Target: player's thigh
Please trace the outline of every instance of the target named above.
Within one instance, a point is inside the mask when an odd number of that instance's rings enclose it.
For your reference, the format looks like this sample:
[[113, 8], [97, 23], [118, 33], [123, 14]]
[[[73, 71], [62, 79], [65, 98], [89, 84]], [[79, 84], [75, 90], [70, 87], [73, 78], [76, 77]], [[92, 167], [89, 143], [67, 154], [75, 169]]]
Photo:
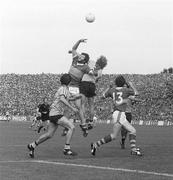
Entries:
[[81, 108], [82, 101], [80, 100], [82, 99], [76, 99], [74, 102], [75, 105], [78, 109]]
[[123, 127], [128, 131], [133, 134], [136, 134], [136, 129], [127, 121], [126, 120], [123, 124]]
[[49, 123], [47, 132], [49, 135], [53, 135], [57, 129], [58, 128], [58, 124], [57, 124], [50, 122]]
[[72, 121], [71, 121], [67, 118], [64, 116], [60, 119], [59, 118], [58, 125], [69, 128], [70, 129], [74, 129], [74, 125]]
[[113, 133], [112, 134], [113, 138], [116, 138], [122, 126], [119, 122], [115, 122], [117, 123], [114, 123], [113, 128]]

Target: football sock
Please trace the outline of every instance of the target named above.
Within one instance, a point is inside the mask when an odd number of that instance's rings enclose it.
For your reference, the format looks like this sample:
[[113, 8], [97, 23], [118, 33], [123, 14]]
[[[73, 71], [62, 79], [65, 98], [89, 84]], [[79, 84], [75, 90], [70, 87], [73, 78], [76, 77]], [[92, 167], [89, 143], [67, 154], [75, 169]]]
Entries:
[[136, 135], [132, 134], [129, 134], [129, 138], [131, 150], [135, 150], [136, 148]]
[[111, 140], [112, 142], [112, 138], [111, 135], [108, 135], [106, 136], [100, 140], [96, 142], [96, 144], [98, 147], [102, 145], [110, 142]]
[[122, 144], [125, 144], [125, 139], [127, 138], [123, 137], [122, 138]]
[[35, 141], [36, 142], [31, 143], [31, 146], [34, 148], [39, 144]]
[[70, 150], [70, 144], [65, 144], [64, 149], [68, 150], [69, 148]]

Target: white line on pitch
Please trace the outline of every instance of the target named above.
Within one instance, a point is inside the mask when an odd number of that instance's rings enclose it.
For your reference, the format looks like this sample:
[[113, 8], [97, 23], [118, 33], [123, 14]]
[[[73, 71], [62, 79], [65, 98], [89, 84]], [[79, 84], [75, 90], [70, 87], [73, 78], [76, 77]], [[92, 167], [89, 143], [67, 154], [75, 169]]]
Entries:
[[117, 171], [128, 172], [141, 174], [145, 174], [158, 176], [173, 177], [173, 174], [165, 173], [159, 173], [151, 171], [135, 170], [120, 168], [107, 167], [101, 166], [90, 165], [80, 164], [69, 163], [57, 162], [48, 161], [38, 160], [33, 160], [29, 161], [0, 161], [0, 163], [33, 163], [50, 164], [55, 165], [68, 166], [79, 167], [96, 169], [105, 170]]

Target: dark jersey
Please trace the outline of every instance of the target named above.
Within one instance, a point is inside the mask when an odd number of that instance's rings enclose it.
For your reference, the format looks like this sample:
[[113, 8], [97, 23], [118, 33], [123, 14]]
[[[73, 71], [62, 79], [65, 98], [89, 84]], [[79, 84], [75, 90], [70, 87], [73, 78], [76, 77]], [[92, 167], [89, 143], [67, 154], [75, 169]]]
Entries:
[[42, 114], [40, 115], [45, 116], [49, 115], [50, 108], [49, 104], [46, 104], [42, 103], [44, 104], [39, 104], [38, 107], [38, 111]]
[[118, 87], [114, 88], [111, 88], [106, 91], [104, 95], [106, 97], [111, 97], [113, 99], [114, 105], [114, 110], [118, 110], [122, 112], [124, 112], [128, 111], [128, 108], [130, 108], [129, 100], [128, 97], [132, 95], [134, 95], [134, 93], [133, 89], [124, 87]]

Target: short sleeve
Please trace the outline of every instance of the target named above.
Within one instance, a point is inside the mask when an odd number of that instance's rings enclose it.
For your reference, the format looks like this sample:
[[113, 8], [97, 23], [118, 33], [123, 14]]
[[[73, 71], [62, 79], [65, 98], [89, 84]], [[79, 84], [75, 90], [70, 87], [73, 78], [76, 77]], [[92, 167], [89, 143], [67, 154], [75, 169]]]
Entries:
[[67, 88], [61, 87], [58, 92], [59, 96], [64, 96], [66, 99], [68, 96], [68, 92]]

